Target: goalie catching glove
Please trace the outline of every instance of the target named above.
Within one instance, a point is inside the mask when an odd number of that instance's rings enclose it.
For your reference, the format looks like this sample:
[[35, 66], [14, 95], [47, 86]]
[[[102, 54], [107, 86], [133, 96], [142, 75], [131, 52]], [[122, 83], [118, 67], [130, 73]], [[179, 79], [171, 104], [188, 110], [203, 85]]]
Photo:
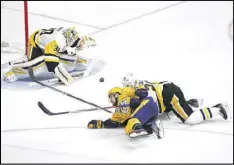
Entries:
[[88, 36], [85, 36], [81, 37], [81, 38], [78, 43], [77, 46], [78, 50], [82, 50], [86, 45], [88, 47], [91, 46], [93, 47], [96, 46], [96, 41]]

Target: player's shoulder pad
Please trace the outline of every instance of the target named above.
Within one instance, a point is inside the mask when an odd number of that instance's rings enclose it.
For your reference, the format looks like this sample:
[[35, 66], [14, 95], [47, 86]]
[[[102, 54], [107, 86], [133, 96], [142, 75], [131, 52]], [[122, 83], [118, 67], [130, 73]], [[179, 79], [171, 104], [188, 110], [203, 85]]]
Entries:
[[131, 87], [126, 87], [122, 88], [122, 95], [121, 93], [122, 97], [122, 98], [133, 97], [135, 92], [135, 89]]
[[120, 95], [118, 101], [118, 107], [119, 105], [130, 104], [130, 101], [132, 97], [123, 97], [123, 95]]

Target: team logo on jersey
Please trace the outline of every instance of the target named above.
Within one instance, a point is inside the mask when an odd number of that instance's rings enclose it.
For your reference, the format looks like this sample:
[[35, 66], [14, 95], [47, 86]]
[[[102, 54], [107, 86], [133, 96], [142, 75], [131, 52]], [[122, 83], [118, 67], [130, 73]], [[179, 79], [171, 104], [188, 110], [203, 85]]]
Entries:
[[128, 101], [127, 100], [123, 100], [120, 105], [122, 107], [120, 109], [121, 113], [126, 114], [128, 113], [128, 105], [127, 107]]

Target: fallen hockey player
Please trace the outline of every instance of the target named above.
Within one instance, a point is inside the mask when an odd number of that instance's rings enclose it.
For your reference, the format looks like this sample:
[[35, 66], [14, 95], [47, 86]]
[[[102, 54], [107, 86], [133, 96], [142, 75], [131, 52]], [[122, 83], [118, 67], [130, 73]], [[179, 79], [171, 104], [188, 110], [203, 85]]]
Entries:
[[231, 117], [228, 105], [224, 103], [220, 103], [215, 105], [211, 107], [201, 108], [199, 108], [199, 110], [194, 109], [194, 107], [200, 107], [199, 102], [194, 99], [192, 100], [186, 101], [184, 95], [182, 91], [178, 86], [171, 82], [166, 81], [162, 82], [155, 82], [141, 81], [136, 79], [134, 75], [130, 73], [123, 77], [122, 82], [123, 86], [128, 87], [133, 87], [131, 88], [136, 89], [140, 86], [144, 89], [147, 96], [151, 96], [156, 104], [157, 104], [159, 109], [159, 113], [169, 112], [171, 111], [184, 123], [193, 125], [196, 124], [203, 122], [204, 120], [208, 120], [214, 117], [215, 116], [220, 115], [223, 119], [227, 120]]
[[88, 128], [94, 129], [97, 128], [110, 128], [125, 127], [125, 133], [133, 138], [140, 136], [152, 134], [154, 132], [158, 138], [164, 138], [164, 130], [161, 121], [158, 119], [159, 109], [155, 102], [154, 102], [152, 97], [145, 96], [145, 92], [140, 89], [134, 90], [128, 87], [123, 88], [115, 87], [108, 92], [109, 101], [115, 106], [120, 106], [115, 111], [111, 118], [104, 121], [100, 120], [91, 120], [88, 124]]
[[82, 50], [85, 46], [96, 46], [95, 40], [87, 36], [79, 37], [77, 32], [74, 27], [65, 28], [61, 27], [59, 28], [43, 29], [38, 30], [31, 34], [28, 42], [27, 61], [23, 62], [16, 63], [10, 66], [10, 67], [3, 75], [3, 80], [7, 82], [14, 82], [20, 79], [24, 79], [29, 77], [28, 67], [32, 67], [33, 71], [36, 76], [47, 73], [51, 73], [60, 80], [63, 84], [68, 85], [72, 83], [74, 79], [68, 72], [75, 71], [83, 71], [87, 69], [86, 59], [80, 57], [77, 52]]

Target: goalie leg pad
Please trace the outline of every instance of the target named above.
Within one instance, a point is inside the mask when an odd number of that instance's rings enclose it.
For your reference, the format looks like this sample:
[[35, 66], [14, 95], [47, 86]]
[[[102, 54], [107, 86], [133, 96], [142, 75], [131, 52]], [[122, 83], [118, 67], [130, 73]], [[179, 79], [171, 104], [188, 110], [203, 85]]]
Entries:
[[54, 71], [56, 76], [66, 85], [70, 85], [74, 80], [72, 76], [71, 78], [71, 75], [66, 71], [61, 63], [58, 65], [57, 65]]
[[12, 68], [11, 70], [3, 74], [3, 80], [6, 82], [11, 83], [17, 81], [18, 79], [16, 75], [13, 71]]

